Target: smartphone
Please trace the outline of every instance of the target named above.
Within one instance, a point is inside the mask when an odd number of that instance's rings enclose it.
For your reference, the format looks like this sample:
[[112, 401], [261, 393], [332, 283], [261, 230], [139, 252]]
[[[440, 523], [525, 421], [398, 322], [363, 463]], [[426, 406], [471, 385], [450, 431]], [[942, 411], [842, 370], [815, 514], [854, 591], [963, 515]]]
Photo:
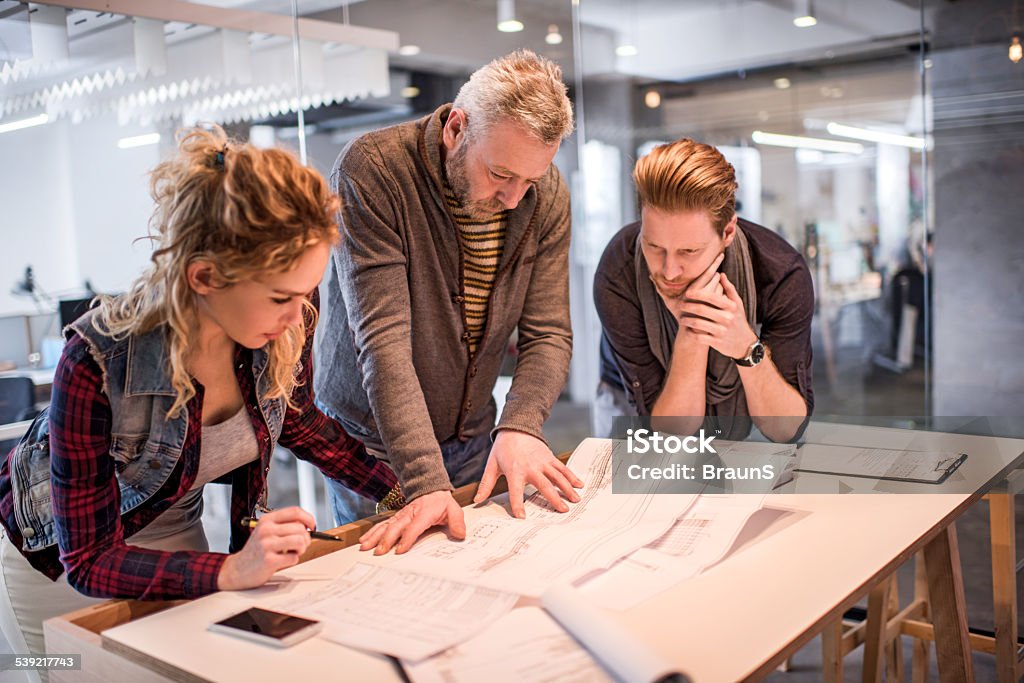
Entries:
[[265, 609], [254, 607], [209, 625], [210, 631], [233, 635], [278, 647], [288, 647], [311, 637], [321, 630], [322, 626], [321, 622]]

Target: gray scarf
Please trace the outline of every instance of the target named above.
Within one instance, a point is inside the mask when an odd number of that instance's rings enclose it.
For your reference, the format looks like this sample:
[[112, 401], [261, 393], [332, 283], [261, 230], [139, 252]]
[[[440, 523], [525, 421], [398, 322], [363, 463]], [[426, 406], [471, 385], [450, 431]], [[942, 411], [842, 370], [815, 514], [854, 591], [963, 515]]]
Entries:
[[[674, 341], [680, 323], [667, 308], [650, 278], [650, 273], [643, 254], [639, 232], [635, 244], [634, 263], [638, 290], [648, 341], [655, 356], [668, 374]], [[756, 291], [748, 242], [743, 230], [737, 226], [735, 239], [725, 251], [725, 258], [721, 269], [736, 288], [741, 299], [751, 328], [756, 330]], [[734, 361], [710, 348], [706, 379], [706, 401], [711, 408], [731, 399], [738, 399], [737, 394], [743, 387]], [[713, 408], [710, 414], [746, 414], [746, 405], [725, 411]]]

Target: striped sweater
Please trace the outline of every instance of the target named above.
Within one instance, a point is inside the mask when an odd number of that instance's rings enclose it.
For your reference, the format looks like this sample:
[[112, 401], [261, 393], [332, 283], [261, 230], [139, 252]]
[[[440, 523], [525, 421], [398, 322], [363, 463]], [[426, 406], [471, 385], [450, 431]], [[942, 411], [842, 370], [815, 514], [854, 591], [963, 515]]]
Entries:
[[475, 353], [487, 322], [489, 297], [493, 286], [504, 244], [509, 210], [502, 210], [483, 220], [468, 216], [458, 199], [446, 183], [445, 198], [460, 234], [463, 255], [464, 273], [463, 283], [464, 311], [466, 329], [469, 334], [468, 344], [471, 355]]

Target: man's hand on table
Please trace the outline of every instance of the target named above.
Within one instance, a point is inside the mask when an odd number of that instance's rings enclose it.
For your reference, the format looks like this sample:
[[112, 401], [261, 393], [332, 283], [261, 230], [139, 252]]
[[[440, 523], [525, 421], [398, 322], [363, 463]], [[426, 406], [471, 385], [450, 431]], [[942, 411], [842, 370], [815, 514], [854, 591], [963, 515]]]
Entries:
[[509, 500], [513, 516], [521, 519], [525, 517], [524, 496], [525, 485], [530, 484], [537, 488], [554, 510], [565, 513], [569, 509], [565, 500], [576, 503], [581, 499], [574, 489], [583, 487], [583, 483], [567, 466], [557, 459], [543, 441], [531, 435], [511, 430], [501, 430], [495, 439], [474, 502], [479, 503], [490, 497], [499, 476], [504, 474], [508, 484]]
[[[525, 433], [503, 430], [498, 434], [491, 451], [474, 501], [478, 503], [489, 497], [500, 475], [506, 475], [512, 512], [516, 518], [525, 518], [524, 490], [527, 483], [535, 486], [554, 509], [561, 512], [569, 511], [565, 499], [576, 503], [581, 499], [574, 489], [582, 487], [584, 483], [555, 457], [543, 441]], [[444, 490], [425, 494], [414, 499], [388, 519], [377, 524], [360, 538], [360, 550], [374, 550], [375, 555], [382, 555], [394, 548], [397, 555], [407, 552], [424, 532], [435, 526], [446, 526], [450, 537], [456, 540], [463, 540], [467, 534], [464, 513], [450, 491]]]
[[385, 554], [394, 547], [398, 555], [409, 550], [418, 538], [426, 531], [435, 526], [447, 526], [450, 537], [460, 541], [467, 535], [464, 514], [461, 507], [447, 489], [425, 494], [414, 499], [388, 519], [377, 524], [359, 539], [361, 551], [373, 549], [375, 555]]

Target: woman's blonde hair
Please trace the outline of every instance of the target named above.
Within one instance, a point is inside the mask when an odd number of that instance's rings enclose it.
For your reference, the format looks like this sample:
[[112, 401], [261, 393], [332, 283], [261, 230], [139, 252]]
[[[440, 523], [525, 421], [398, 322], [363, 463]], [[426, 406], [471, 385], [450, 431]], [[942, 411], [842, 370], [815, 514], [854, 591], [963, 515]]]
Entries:
[[637, 162], [633, 175], [641, 205], [667, 213], [674, 213], [703, 210], [709, 213], [714, 227], [720, 236], [735, 213], [735, 197], [737, 186], [734, 168], [715, 147], [685, 138], [658, 146]]
[[[148, 226], [156, 247], [149, 267], [123, 295], [102, 297], [93, 324], [99, 332], [119, 338], [145, 333], [165, 324], [170, 378], [177, 395], [167, 417], [177, 416], [196, 392], [185, 363], [198, 326], [196, 295], [187, 281], [188, 265], [201, 259], [212, 264], [218, 286], [226, 287], [260, 275], [288, 271], [309, 247], [323, 243], [333, 244], [338, 238], [336, 218], [341, 204], [318, 172], [303, 166], [291, 153], [281, 149], [262, 149], [228, 139], [221, 127], [188, 129], [178, 134], [178, 154], [157, 166], [150, 175], [150, 193], [156, 205]], [[304, 306], [304, 323], [291, 328], [267, 346], [270, 398], [289, 398], [296, 383], [296, 368], [309, 330], [315, 328], [316, 310], [307, 300]]]

